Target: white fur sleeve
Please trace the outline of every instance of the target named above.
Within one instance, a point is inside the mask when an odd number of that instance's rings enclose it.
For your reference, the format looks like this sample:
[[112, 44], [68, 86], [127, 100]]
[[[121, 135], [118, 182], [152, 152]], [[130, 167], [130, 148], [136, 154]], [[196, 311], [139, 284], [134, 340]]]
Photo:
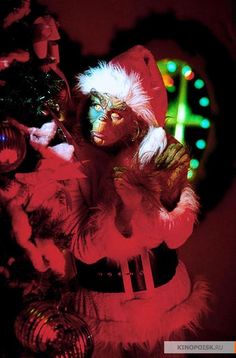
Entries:
[[151, 248], [156, 247], [164, 241], [170, 249], [174, 249], [184, 244], [185, 241], [189, 238], [192, 233], [198, 209], [198, 202], [194, 191], [188, 186], [183, 189], [178, 203], [175, 209], [169, 212], [163, 207], [150, 214], [145, 213], [144, 210], [137, 210], [133, 218], [132, 226], [134, 235], [139, 242], [141, 243], [142, 247]]
[[104, 257], [107, 257], [113, 260], [118, 261], [141, 254], [140, 253], [142, 249], [134, 236], [126, 238], [120, 233], [115, 224], [115, 209], [110, 210], [112, 211], [102, 210], [91, 219], [91, 221], [95, 221], [96, 229], [89, 229], [89, 222], [87, 228], [83, 231], [82, 235], [80, 235], [73, 241], [72, 248], [75, 257], [88, 264], [93, 263]]

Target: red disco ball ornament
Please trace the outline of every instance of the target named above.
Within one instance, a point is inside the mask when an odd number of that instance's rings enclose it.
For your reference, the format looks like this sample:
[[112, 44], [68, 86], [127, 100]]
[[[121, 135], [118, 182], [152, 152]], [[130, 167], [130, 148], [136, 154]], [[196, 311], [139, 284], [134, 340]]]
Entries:
[[26, 153], [26, 144], [24, 136], [18, 129], [7, 122], [2, 122], [0, 125], [0, 173], [6, 173], [14, 170], [21, 164], [25, 157]]
[[17, 318], [15, 324], [15, 331], [17, 338], [24, 347], [36, 353], [43, 353], [43, 357], [64, 358], [91, 358], [93, 351], [93, 339], [88, 326], [85, 321], [78, 316], [70, 313], [60, 311], [54, 304], [45, 302], [34, 302], [21, 312]]

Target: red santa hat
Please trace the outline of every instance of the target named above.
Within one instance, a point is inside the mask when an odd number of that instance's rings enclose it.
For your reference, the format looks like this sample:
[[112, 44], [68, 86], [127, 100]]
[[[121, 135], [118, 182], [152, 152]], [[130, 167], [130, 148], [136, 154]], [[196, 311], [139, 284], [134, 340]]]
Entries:
[[140, 155], [146, 163], [154, 154], [163, 151], [166, 145], [166, 138], [164, 130], [160, 127], [164, 125], [167, 108], [167, 96], [165, 87], [154, 57], [150, 51], [141, 45], [137, 45], [108, 62], [100, 62], [97, 67], [88, 69], [84, 74], [78, 76], [78, 87], [83, 94], [87, 95], [93, 90], [102, 93], [106, 93], [115, 97], [126, 103], [140, 119], [144, 120], [149, 126], [149, 130], [140, 147]]

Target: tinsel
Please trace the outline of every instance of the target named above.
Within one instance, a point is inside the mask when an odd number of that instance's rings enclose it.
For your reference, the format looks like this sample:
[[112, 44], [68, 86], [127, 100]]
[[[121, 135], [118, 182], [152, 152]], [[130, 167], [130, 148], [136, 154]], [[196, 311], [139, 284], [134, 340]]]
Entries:
[[3, 120], [7, 117], [14, 117], [20, 122], [30, 126], [39, 126], [46, 121], [44, 112], [45, 106], [49, 106], [53, 111], [59, 111], [60, 93], [64, 87], [64, 81], [53, 72], [55, 71], [43, 72], [32, 63], [34, 62], [30, 61], [24, 64], [16, 63], [7, 70], [0, 73], [0, 80], [5, 81], [5, 85], [0, 86], [0, 120]]

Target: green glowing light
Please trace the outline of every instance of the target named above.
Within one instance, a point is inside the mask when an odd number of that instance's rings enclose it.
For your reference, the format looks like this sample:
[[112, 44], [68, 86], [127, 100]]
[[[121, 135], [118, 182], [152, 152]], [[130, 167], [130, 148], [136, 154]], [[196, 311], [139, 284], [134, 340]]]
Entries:
[[194, 83], [194, 87], [197, 89], [199, 89], [203, 88], [205, 84], [203, 80], [201, 79], [197, 79]]
[[[194, 71], [189, 64], [180, 60], [170, 59], [165, 60], [161, 61], [160, 67], [163, 78], [170, 100], [167, 113], [168, 117], [168, 121], [167, 125], [174, 137], [181, 143], [188, 143], [188, 132], [185, 131], [189, 127], [196, 129], [200, 128], [201, 132], [204, 129], [208, 130], [211, 125], [211, 121], [203, 114], [197, 113], [200, 111], [201, 107], [195, 112], [195, 105], [192, 109], [189, 100], [189, 92], [193, 83], [195, 89], [199, 89], [199, 93], [196, 104], [198, 104], [204, 108], [208, 109], [211, 103], [207, 93], [203, 95], [200, 91], [201, 87], [206, 91], [206, 84]], [[200, 165], [202, 154], [207, 146], [207, 142], [203, 135], [196, 137], [196, 139], [190, 138], [189, 139], [193, 148], [193, 154], [194, 158], [190, 161], [190, 168], [188, 172], [188, 180], [193, 181], [195, 178]], [[177, 73], [180, 74], [178, 81], [176, 81], [175, 77]]]
[[210, 121], [208, 119], [204, 118], [204, 120], [203, 118], [200, 124], [202, 128], [206, 129], [210, 127]]
[[193, 169], [197, 169], [199, 166], [199, 161], [196, 159], [191, 159], [190, 163], [190, 167]]
[[178, 107], [177, 119], [176, 128], [175, 126], [175, 131], [174, 135], [177, 140], [179, 140], [182, 144], [184, 141], [184, 131], [185, 127], [186, 111], [187, 108], [185, 104], [184, 103], [180, 103]]
[[185, 76], [185, 79], [189, 81], [193, 79], [195, 75], [194, 74], [194, 73], [190, 71], [191, 72], [187, 72]]
[[192, 179], [192, 178], [194, 174], [194, 173], [192, 169], [189, 169], [187, 176], [188, 179]]
[[168, 86], [167, 89], [167, 91], [171, 93], [175, 92], [176, 88], [175, 86]]
[[167, 66], [167, 70], [172, 73], [174, 73], [175, 72], [177, 68], [177, 64], [176, 63], [172, 61], [168, 61]]
[[188, 76], [192, 71], [191, 67], [187, 65], [186, 65], [185, 66], [184, 65], [182, 69], [182, 73], [184, 76]]
[[200, 140], [197, 140], [196, 145], [197, 148], [202, 150], [203, 149], [206, 147], [206, 141], [202, 139], [198, 139]]
[[202, 97], [201, 99], [200, 97], [199, 104], [203, 107], [207, 107], [208, 106], [210, 102], [208, 97]]

